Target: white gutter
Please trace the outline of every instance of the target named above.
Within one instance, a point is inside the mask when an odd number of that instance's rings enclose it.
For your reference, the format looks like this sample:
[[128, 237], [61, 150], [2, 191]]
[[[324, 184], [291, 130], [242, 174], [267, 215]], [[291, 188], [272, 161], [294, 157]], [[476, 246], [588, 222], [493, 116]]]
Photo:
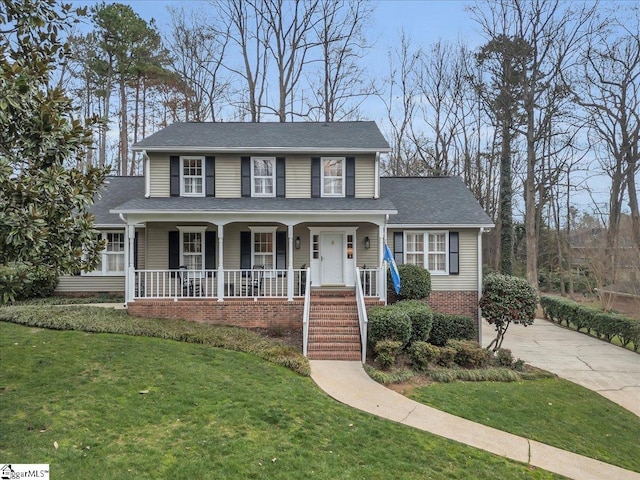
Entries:
[[143, 157], [145, 162], [144, 174], [145, 178], [145, 198], [149, 198], [150, 196], [150, 159], [148, 155], [147, 154], [146, 150], [142, 150]]
[[[482, 248], [482, 235], [485, 229], [481, 227], [478, 232], [477, 247], [477, 268], [478, 274], [477, 278], [478, 298], [478, 303], [482, 296], [483, 277]], [[480, 307], [478, 307], [478, 316], [477, 320], [478, 330], [478, 342], [481, 343], [482, 341], [482, 313]]]
[[479, 229], [488, 228], [493, 228], [496, 226], [493, 224], [399, 224], [389, 223], [387, 226], [388, 229], [438, 229], [463, 228], [481, 228]]
[[347, 153], [356, 154], [361, 153], [365, 154], [372, 153], [388, 153], [392, 150], [388, 148], [350, 148], [330, 147], [326, 148], [310, 147], [231, 147], [207, 146], [198, 146], [176, 145], [174, 146], [146, 146], [132, 147], [132, 151], [173, 152], [183, 151], [192, 153], [199, 152], [232, 153], [239, 153], [248, 154], [253, 152], [266, 153], [315, 153], [319, 154], [336, 153]]
[[227, 210], [206, 210], [202, 209], [194, 210], [159, 210], [155, 209], [135, 210], [123, 210], [111, 209], [110, 213], [119, 215], [126, 214], [197, 214], [238, 215], [290, 215], [294, 214], [317, 215], [325, 215], [329, 214], [334, 215], [373, 215], [398, 214], [397, 210], [303, 210], [286, 210], [282, 211], [274, 210], [243, 210], [239, 211]]

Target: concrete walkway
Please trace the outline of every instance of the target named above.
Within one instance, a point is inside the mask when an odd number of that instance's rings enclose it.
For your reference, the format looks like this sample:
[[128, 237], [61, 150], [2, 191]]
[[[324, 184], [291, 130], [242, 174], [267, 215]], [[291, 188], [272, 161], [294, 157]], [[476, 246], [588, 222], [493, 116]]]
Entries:
[[333, 398], [347, 405], [366, 412], [475, 447], [511, 459], [569, 477], [578, 480], [600, 480], [604, 479], [629, 480], [640, 480], [640, 474], [585, 457], [472, 422], [429, 407], [409, 399], [373, 381], [365, 372], [360, 362], [330, 361], [312, 360], [311, 365], [311, 376], [318, 386]]
[[[502, 346], [511, 350], [515, 358], [520, 358], [529, 364], [554, 373], [563, 378], [595, 391], [639, 416], [640, 416], [640, 354], [619, 347], [578, 332], [564, 328], [546, 320], [536, 319], [532, 325], [525, 327], [521, 325], [511, 325], [507, 332]], [[484, 346], [488, 345], [495, 336], [494, 327], [484, 322], [482, 330], [482, 342]]]

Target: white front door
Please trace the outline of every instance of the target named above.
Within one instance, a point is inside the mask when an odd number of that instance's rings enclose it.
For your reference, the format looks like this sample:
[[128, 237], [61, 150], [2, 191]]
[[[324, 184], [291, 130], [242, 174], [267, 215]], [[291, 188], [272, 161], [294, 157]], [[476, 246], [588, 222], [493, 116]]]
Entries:
[[322, 233], [320, 245], [321, 265], [321, 277], [320, 281], [321, 285], [345, 285], [344, 272], [344, 233]]

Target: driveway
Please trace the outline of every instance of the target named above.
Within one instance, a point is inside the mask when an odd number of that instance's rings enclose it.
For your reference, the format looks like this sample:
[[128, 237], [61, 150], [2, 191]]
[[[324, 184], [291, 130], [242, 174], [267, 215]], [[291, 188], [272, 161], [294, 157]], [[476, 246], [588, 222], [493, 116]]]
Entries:
[[[640, 354], [610, 344], [584, 334], [560, 327], [546, 320], [536, 319], [533, 325], [526, 327], [511, 324], [507, 332], [502, 346], [511, 350], [515, 358], [520, 358], [529, 364], [554, 373], [561, 377], [597, 392], [607, 398], [640, 416]], [[494, 327], [483, 321], [482, 336], [482, 344], [486, 346], [495, 336]]]

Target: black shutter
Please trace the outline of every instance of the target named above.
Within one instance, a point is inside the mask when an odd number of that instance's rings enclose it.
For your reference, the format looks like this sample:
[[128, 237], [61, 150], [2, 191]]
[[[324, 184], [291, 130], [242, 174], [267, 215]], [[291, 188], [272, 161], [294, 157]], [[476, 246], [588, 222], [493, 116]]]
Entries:
[[345, 197], [355, 197], [355, 157], [346, 157], [346, 180]]
[[215, 157], [211, 156], [205, 156], [206, 188], [206, 197], [215, 197]]
[[320, 157], [312, 157], [311, 160], [311, 198], [317, 198], [321, 196], [321, 172]]
[[170, 196], [180, 196], [180, 160], [179, 156], [170, 156]]
[[286, 197], [286, 162], [284, 157], [276, 157], [276, 197]]
[[205, 270], [212, 270], [216, 268], [216, 232], [212, 231], [205, 231]]
[[135, 232], [134, 241], [134, 248], [133, 257], [134, 255], [133, 261], [134, 265], [134, 269], [138, 270], [138, 245], [139, 237], [138, 232]]
[[240, 232], [240, 269], [252, 269], [251, 250], [251, 232]]
[[251, 197], [251, 162], [250, 157], [241, 157], [241, 197]]
[[459, 232], [449, 232], [449, 274], [455, 275], [459, 275]]
[[[180, 256], [180, 231], [168, 231], [168, 255], [168, 264], [170, 270], [176, 270], [179, 268]], [[171, 276], [175, 278], [176, 272], [172, 272]]]
[[398, 265], [403, 264], [404, 252], [404, 236], [403, 232], [394, 232], [394, 259]]
[[286, 269], [286, 254], [287, 236], [287, 232], [281, 231], [276, 231], [276, 269]]

